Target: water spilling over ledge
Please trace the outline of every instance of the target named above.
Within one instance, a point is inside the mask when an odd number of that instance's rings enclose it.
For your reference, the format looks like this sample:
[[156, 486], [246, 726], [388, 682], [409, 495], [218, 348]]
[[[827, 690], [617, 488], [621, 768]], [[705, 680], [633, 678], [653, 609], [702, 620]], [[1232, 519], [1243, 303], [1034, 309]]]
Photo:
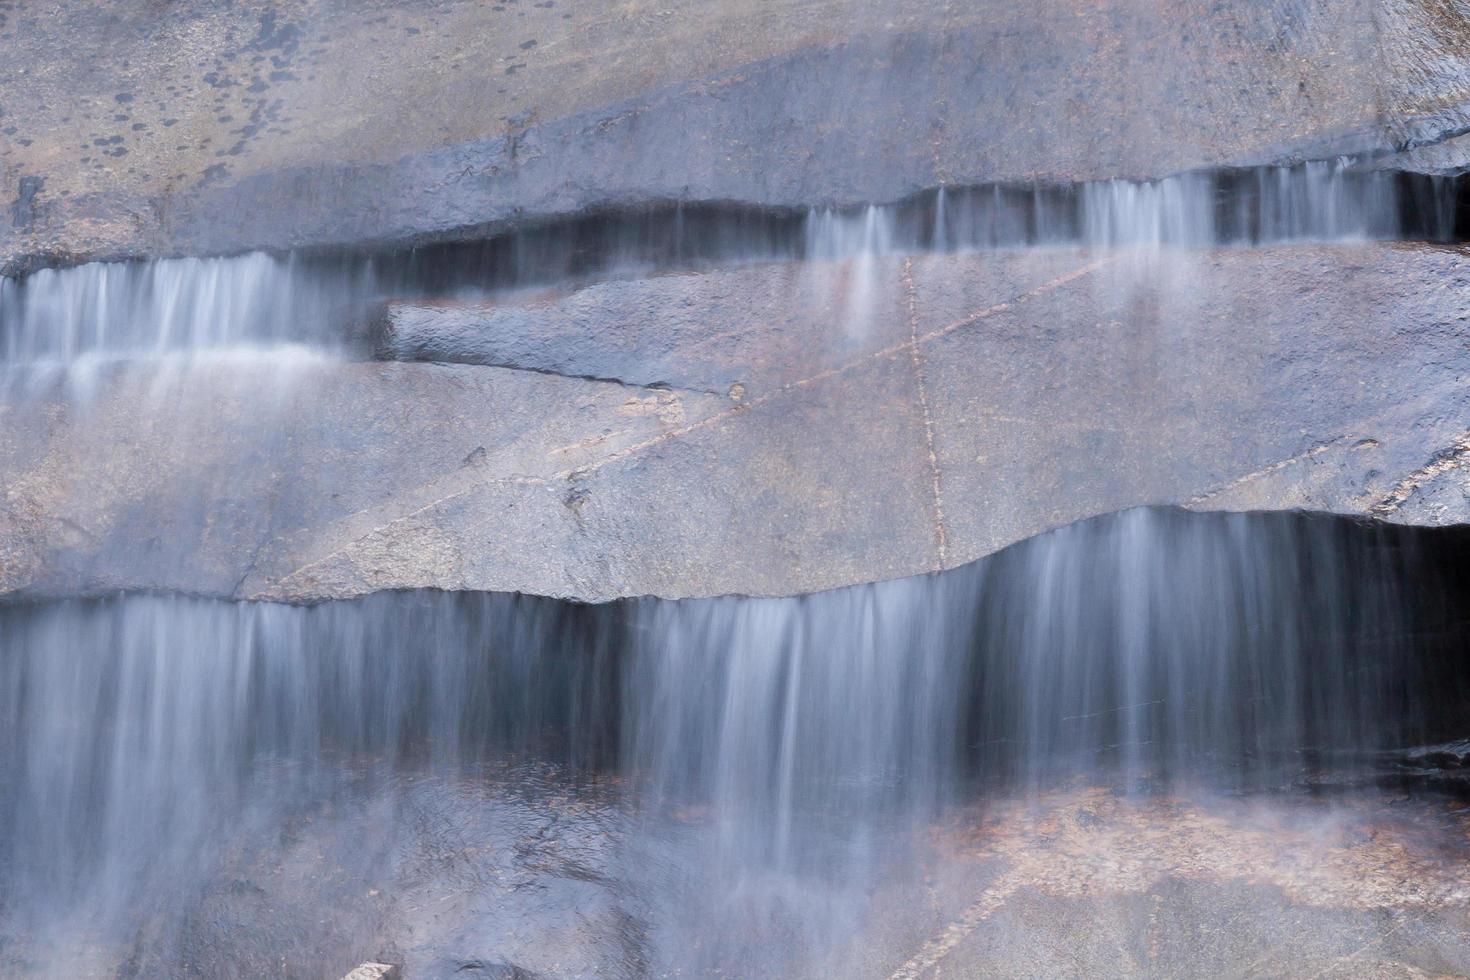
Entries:
[[[1008, 800], [1047, 805], [1068, 787], [1096, 786], [1135, 801], [1237, 794], [1268, 801], [1314, 788], [1349, 807], [1374, 785], [1456, 788], [1457, 749], [1419, 749], [1464, 738], [1470, 710], [1470, 569], [1465, 528], [1419, 531], [1309, 515], [1210, 515], [1140, 509], [1064, 528], [953, 572], [788, 599], [644, 600], [592, 606], [501, 595], [399, 592], [305, 608], [145, 595], [0, 608], [0, 778], [8, 788], [0, 815], [0, 902], [7, 911], [0, 963], [11, 976], [65, 948], [139, 960], [147, 974], [189, 967], [225, 977], [281, 941], [268, 908], [363, 907], [362, 892], [408, 904], [384, 921], [359, 911], [305, 923], [286, 973], [328, 973], [340, 960], [390, 946], [429, 974], [487, 953], [547, 965], [544, 934], [569, 913], [586, 923], [561, 955], [595, 973], [711, 969], [818, 976], [864, 948], [897, 884], [930, 871], [932, 834], [959, 822], [1001, 842]], [[414, 902], [474, 894], [479, 935], [411, 928]]]
[[1048, 5], [851, 0], [489, 3], [465, 0], [98, 3], [0, 6], [0, 754], [0, 975], [34, 979], [177, 977], [381, 980], [687, 976], [945, 978], [957, 976], [1470, 976], [1470, 345], [1470, 0], [1068, 0]]
[[[477, 300], [528, 287], [575, 283], [591, 277], [775, 260], [837, 262], [906, 254], [1029, 247], [1200, 248], [1373, 240], [1447, 242], [1465, 239], [1470, 223], [1464, 180], [1367, 169], [1345, 160], [1243, 170], [1202, 171], [1158, 180], [942, 188], [892, 204], [853, 209], [778, 210], [697, 204], [651, 207], [642, 212], [593, 214], [482, 240], [452, 241], [403, 249], [326, 251], [133, 262], [93, 262], [70, 268], [42, 269], [18, 279], [0, 278], [0, 364], [69, 364], [85, 358], [145, 357], [233, 348], [307, 347], [330, 352], [361, 352], [374, 346], [368, 330], [374, 305], [385, 298]], [[390, 356], [415, 356], [414, 351], [388, 351]]]

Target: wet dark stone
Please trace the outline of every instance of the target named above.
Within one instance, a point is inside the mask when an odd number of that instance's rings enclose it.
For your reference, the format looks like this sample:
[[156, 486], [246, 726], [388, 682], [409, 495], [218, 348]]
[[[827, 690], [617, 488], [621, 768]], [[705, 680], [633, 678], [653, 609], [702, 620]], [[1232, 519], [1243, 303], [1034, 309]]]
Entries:
[[11, 222], [13, 227], [20, 229], [28, 228], [36, 218], [38, 209], [35, 201], [44, 186], [45, 177], [33, 175], [22, 177], [19, 182], [18, 196], [11, 208]]

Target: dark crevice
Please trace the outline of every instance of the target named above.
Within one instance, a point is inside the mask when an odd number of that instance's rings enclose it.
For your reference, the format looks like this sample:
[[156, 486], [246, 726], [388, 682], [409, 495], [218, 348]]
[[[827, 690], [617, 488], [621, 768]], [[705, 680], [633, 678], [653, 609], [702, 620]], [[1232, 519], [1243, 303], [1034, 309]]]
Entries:
[[766, 208], [731, 202], [651, 202], [639, 207], [607, 208], [487, 236], [465, 228], [446, 240], [362, 248], [313, 249], [296, 253], [307, 265], [370, 261], [399, 294], [444, 295], [468, 288], [513, 288], [592, 277], [623, 265], [662, 272], [739, 260], [806, 260], [864, 253], [950, 252], [957, 249], [1081, 245], [1134, 244], [1137, 239], [1118, 223], [1134, 220], [1147, 227], [1176, 220], [1178, 227], [1158, 229], [1164, 245], [1244, 247], [1345, 237], [1451, 244], [1470, 240], [1470, 175], [1446, 177], [1407, 172], [1334, 169], [1334, 199], [1324, 200], [1306, 166], [1207, 170], [1152, 182], [1004, 183], [927, 189], [888, 204], [828, 209]]
[[[393, 641], [407, 650], [447, 622], [530, 616], [555, 642], [537, 653], [538, 735], [565, 752], [559, 763], [596, 769], [617, 764], [622, 716], [604, 694], [624, 690], [655, 624], [725, 622], [735, 604], [753, 603], [812, 626], [833, 615], [882, 615], [904, 596], [919, 594], [944, 639], [929, 654], [959, 692], [955, 751], [972, 778], [982, 781], [1023, 779], [1042, 750], [1065, 771], [1120, 765], [1142, 750], [1155, 771], [1167, 773], [1187, 763], [1194, 775], [1264, 770], [1274, 779], [1325, 790], [1350, 784], [1417, 785], [1470, 793], [1470, 555], [1470, 525], [1426, 528], [1306, 512], [1200, 513], [1170, 508], [1146, 508], [1093, 518], [1028, 539], [965, 566], [901, 580], [784, 598], [626, 599], [598, 603], [470, 591], [398, 590], [295, 607], [328, 623], [365, 616], [419, 623]], [[204, 602], [178, 595], [133, 593], [61, 601], [62, 605], [106, 615], [133, 600]], [[0, 601], [0, 621], [16, 625], [57, 606], [57, 600]], [[469, 657], [462, 667], [488, 684], [511, 665]], [[292, 603], [205, 602], [206, 609], [291, 608]], [[433, 727], [427, 715], [402, 730], [405, 746]], [[488, 750], [498, 727], [472, 736], [473, 754]], [[1042, 715], [1026, 723], [1011, 710], [1036, 700]], [[735, 655], [716, 643], [709, 657]]]
[[[1002, 184], [925, 190], [888, 205], [827, 210], [758, 208], [732, 203], [654, 202], [638, 207], [592, 211], [483, 238], [469, 228], [444, 241], [368, 247], [345, 247], [178, 262], [91, 263], [68, 271], [0, 281], [0, 362], [54, 361], [86, 353], [201, 349], [236, 344], [295, 343], [374, 354], [373, 326], [383, 300], [487, 300], [527, 287], [574, 288], [591, 280], [775, 260], [814, 260], [1041, 246], [1252, 247], [1276, 243], [1371, 240], [1454, 244], [1470, 240], [1470, 176], [1436, 177], [1322, 162], [1294, 166], [1200, 171], [1152, 182]], [[91, 297], [107, 294], [106, 329]]]
[[[268, 252], [329, 273], [346, 264], [374, 263], [382, 276], [402, 288], [433, 294], [466, 287], [503, 288], [596, 274], [621, 263], [671, 269], [746, 258], [797, 259], [813, 257], [813, 220], [859, 222], [875, 208], [889, 225], [884, 248], [896, 251], [939, 251], [971, 247], [1018, 247], [1049, 244], [1101, 244], [1087, 224], [1100, 192], [1187, 193], [1193, 218], [1206, 217], [1180, 244], [1238, 246], [1335, 236], [1331, 216], [1312, 208], [1329, 203], [1312, 197], [1321, 173], [1337, 183], [1338, 204], [1357, 211], [1351, 233], [1374, 239], [1449, 243], [1470, 240], [1470, 174], [1440, 175], [1376, 169], [1344, 160], [1277, 166], [1203, 169], [1153, 181], [1005, 182], [926, 189], [883, 205], [831, 207], [772, 207], [733, 201], [682, 201], [662, 199], [588, 209], [577, 214], [527, 220], [519, 226], [469, 226], [399, 241], [347, 243]], [[66, 268], [98, 259], [43, 252], [11, 260], [0, 273], [16, 279], [46, 268]], [[1173, 206], [1166, 200], [1143, 207]], [[130, 256], [111, 261], [145, 261]]]
[[683, 392], [693, 394], [721, 396], [727, 392], [686, 386], [660, 380], [636, 381], [613, 376], [562, 370], [491, 357], [445, 356], [436, 351], [422, 350], [410, 352], [389, 350], [379, 347], [379, 353], [382, 359], [444, 364], [470, 364], [481, 367], [490, 367], [573, 380], [615, 385], [647, 392]]

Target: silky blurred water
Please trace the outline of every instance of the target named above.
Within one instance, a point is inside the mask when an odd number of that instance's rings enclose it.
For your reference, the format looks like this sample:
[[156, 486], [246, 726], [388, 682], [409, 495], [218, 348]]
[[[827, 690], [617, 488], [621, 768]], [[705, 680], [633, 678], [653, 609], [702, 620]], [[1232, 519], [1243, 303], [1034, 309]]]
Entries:
[[676, 207], [528, 229], [494, 241], [371, 254], [268, 255], [87, 263], [73, 268], [40, 270], [22, 279], [0, 279], [0, 365], [73, 365], [89, 359], [145, 358], [239, 348], [278, 350], [305, 347], [335, 355], [365, 356], [369, 310], [385, 297], [477, 298], [533, 285], [704, 264], [794, 259], [851, 263], [849, 305], [862, 314], [873, 288], [873, 259], [912, 251], [1064, 246], [1144, 250], [1404, 238], [1447, 240], [1456, 234], [1457, 184], [1440, 178], [1414, 179], [1337, 160], [1235, 171], [1189, 173], [1153, 181], [1114, 180], [1074, 185], [1045, 184], [943, 189], [894, 204], [784, 214]]
[[[1129, 800], [1189, 787], [1240, 797], [1362, 785], [1400, 776], [1402, 749], [1464, 736], [1470, 688], [1462, 614], [1470, 579], [1463, 536], [1299, 515], [1230, 515], [1138, 509], [1059, 529], [960, 570], [794, 598], [624, 602], [593, 606], [506, 595], [401, 592], [307, 607], [145, 595], [0, 606], [0, 973], [37, 976], [330, 975], [384, 936], [445, 976], [460, 970], [450, 953], [480, 947], [566, 950], [565, 974], [717, 971], [822, 975], [833, 949], [872, 929], [871, 896], [910, 871], [928, 836], [954, 812], [996, 799], [1034, 801], [1080, 781]], [[538, 283], [722, 262], [804, 259], [838, 331], [863, 337], [897, 266], [883, 257], [923, 250], [1077, 246], [1142, 253], [1272, 243], [1452, 236], [1453, 197], [1408, 201], [1400, 178], [1340, 162], [1085, 185], [946, 189], [897, 205], [773, 215], [672, 211], [527, 232], [495, 243], [377, 255], [263, 255], [82, 265], [0, 282], [0, 393], [67, 404], [118, 371], [128, 432], [181, 447], [209, 444], [210, 410], [249, 401], [274, 439], [273, 401], [336, 360], [374, 357], [366, 319], [384, 297], [479, 298]], [[200, 506], [247, 467], [279, 465], [277, 442], [243, 460], [224, 453], [201, 483]], [[378, 908], [388, 881], [417, 903]], [[1127, 266], [1159, 283], [1160, 265]]]
[[[352, 849], [312, 813], [381, 814], [401, 849], [427, 832], [403, 827], [402, 802], [440, 782], [557, 798], [620, 826], [616, 845], [598, 843], [598, 875], [641, 888], [644, 955], [676, 968], [705, 968], [715, 954], [765, 963], [840, 940], [862, 926], [867, 893], [948, 808], [1088, 780], [1130, 795], [1205, 783], [1224, 793], [1274, 792], [1381, 775], [1386, 752], [1453, 735], [1470, 702], [1463, 624], [1464, 563], [1447, 560], [1463, 540], [1318, 516], [1198, 514], [1140, 509], [1064, 528], [955, 571], [789, 599], [640, 600], [593, 606], [497, 594], [393, 593], [308, 607], [140, 595], [0, 608], [0, 906], [7, 935], [64, 936], [81, 927], [121, 943], [146, 931], [148, 950], [178, 950], [187, 921], [162, 914], [227, 886], [242, 839], [285, 841], [316, 819], [318, 847]], [[292, 887], [325, 902], [362, 902], [309, 879]]]

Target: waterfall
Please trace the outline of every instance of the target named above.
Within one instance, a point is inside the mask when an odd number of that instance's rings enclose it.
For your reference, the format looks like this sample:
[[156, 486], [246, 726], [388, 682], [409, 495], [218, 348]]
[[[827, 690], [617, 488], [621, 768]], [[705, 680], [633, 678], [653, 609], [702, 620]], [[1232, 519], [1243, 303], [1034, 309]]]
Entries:
[[43, 269], [0, 288], [0, 362], [70, 362], [90, 353], [134, 357], [242, 346], [330, 345], [344, 340], [333, 332], [354, 296], [372, 290], [371, 265], [361, 266], [351, 277], [329, 278], [303, 270], [291, 259], [253, 253], [236, 257], [167, 259], [154, 262], [92, 262], [68, 269]]
[[[612, 880], [648, 923], [645, 954], [665, 969], [711, 969], [721, 952], [780, 960], [856, 928], [878, 875], [958, 805], [1031, 795], [1080, 779], [1127, 795], [1198, 786], [1233, 792], [1376, 778], [1397, 752], [1450, 734], [1470, 703], [1470, 677], [1456, 633], [1466, 583], [1462, 536], [1295, 515], [1226, 515], [1140, 509], [1063, 528], [956, 571], [793, 598], [629, 601], [592, 606], [497, 594], [392, 593], [307, 607], [141, 595], [0, 607], [0, 906], [8, 910], [5, 941], [106, 942], [146, 934], [155, 957], [194, 950], [207, 974], [250, 947], [246, 932], [201, 949], [192, 908], [235, 886], [258, 848], [283, 847], [305, 834], [326, 876], [291, 885], [311, 903], [334, 901], [333, 874], [351, 874], [355, 812], [395, 827], [392, 845], [362, 841], [362, 860], [395, 861], [439, 831], [413, 822], [426, 792], [472, 793], [455, 813], [514, 822], [524, 807], [561, 809], [559, 835], [597, 834], [595, 881]], [[785, 939], [757, 955], [740, 929], [779, 919]]]
[[[16, 589], [27, 598], [0, 604], [0, 969], [30, 976], [339, 976], [369, 953], [406, 964], [412, 975], [918, 975], [992, 911], [956, 877], [982, 878], [999, 843], [1025, 838], [1027, 856], [1099, 812], [1152, 808], [1196, 852], [1195, 800], [1239, 816], [1251, 836], [1260, 799], [1360, 797], [1384, 786], [1464, 790], [1466, 535], [1299, 514], [1207, 514], [1144, 507], [1051, 530], [958, 569], [794, 597], [576, 603], [521, 595], [393, 590], [314, 605], [232, 602], [182, 594], [94, 593], [138, 570], [201, 596], [355, 594], [258, 591], [335, 563], [393, 564], [418, 538], [374, 537], [385, 529], [469, 501], [463, 541], [427, 519], [415, 583], [459, 581], [442, 569], [522, 506], [536, 544], [591, 553], [582, 474], [800, 392], [795, 413], [826, 410], [824, 379], [874, 367], [852, 387], [914, 385], [898, 423], [914, 424], [945, 566], [941, 470], [931, 414], [937, 345], [921, 346], [978, 323], [977, 329], [1049, 330], [1051, 291], [1108, 263], [1086, 254], [1120, 249], [1146, 261], [1114, 263], [1087, 283], [1098, 296], [1145, 285], [1189, 304], [1188, 274], [1151, 261], [1167, 252], [1455, 235], [1460, 183], [1417, 179], [1341, 161], [1194, 173], [1154, 180], [942, 186], [887, 205], [757, 210], [676, 203], [516, 231], [496, 238], [420, 246], [86, 264], [0, 280], [0, 415], [20, 436], [2, 444], [17, 475], [15, 498], [0, 494]], [[921, 325], [915, 253], [1052, 249]], [[626, 291], [618, 277], [774, 262], [797, 264], [790, 304], [821, 328], [815, 337], [737, 296], [769, 286], [761, 268], [740, 285], [710, 277], [709, 294]], [[1460, 463], [1463, 442], [1376, 499], [1392, 502]], [[631, 325], [652, 303], [674, 305], [682, 336], [642, 335]], [[530, 418], [560, 398], [587, 418], [495, 430], [495, 414]], [[553, 337], [542, 297], [577, 294], [608, 305], [585, 318], [573, 303]], [[393, 336], [379, 333], [389, 300], [421, 305]], [[1321, 456], [1347, 435], [1253, 472], [1244, 481]], [[374, 471], [411, 438], [407, 475]], [[583, 564], [556, 569], [546, 590], [577, 587]], [[750, 451], [762, 461], [784, 452], [784, 430]], [[677, 354], [729, 342], [713, 366]], [[1193, 357], [1188, 338], [1164, 338], [1169, 357]], [[768, 340], [749, 340], [747, 320], [769, 319]], [[1263, 390], [1296, 384], [1289, 364]], [[1021, 307], [1020, 326], [986, 318]], [[526, 492], [479, 500], [487, 485]], [[1338, 833], [1337, 810], [1311, 825]], [[679, 519], [719, 520], [715, 505]]]
[[948, 980], [971, 977], [1470, 976], [1470, 0], [1266, 0], [929, 3], [889, 0], [676, 3], [497, 0], [0, 3], [0, 980], [539, 980], [709, 978]]
[[685, 207], [610, 215], [569, 225], [521, 230], [491, 242], [389, 252], [274, 256], [258, 252], [222, 258], [87, 263], [73, 268], [40, 270], [20, 279], [0, 279], [0, 365], [76, 365], [82, 362], [241, 349], [287, 352], [304, 347], [331, 355], [360, 355], [371, 303], [385, 297], [483, 298], [534, 285], [640, 270], [797, 258], [822, 263], [854, 261], [849, 319], [863, 326], [874, 257], [933, 249], [945, 251], [1025, 247], [1184, 248], [1417, 237], [1440, 242], [1454, 237], [1457, 185], [1449, 179], [1423, 178], [1409, 186], [1401, 176], [1336, 160], [1248, 170], [1188, 173], [1156, 180], [945, 188], [892, 204], [847, 208], [814, 208], [795, 216]]

